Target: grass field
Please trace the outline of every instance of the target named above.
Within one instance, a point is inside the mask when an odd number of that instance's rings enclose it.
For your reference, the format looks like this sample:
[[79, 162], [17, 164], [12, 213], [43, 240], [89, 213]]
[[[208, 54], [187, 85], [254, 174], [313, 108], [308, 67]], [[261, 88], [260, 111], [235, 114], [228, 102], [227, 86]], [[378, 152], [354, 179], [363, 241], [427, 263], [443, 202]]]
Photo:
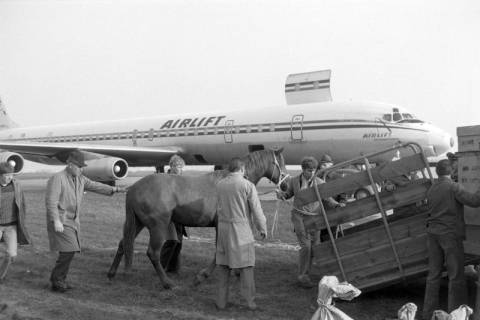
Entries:
[[[113, 282], [107, 279], [106, 274], [114, 256], [124, 220], [124, 194], [118, 194], [110, 197], [88, 193], [84, 198], [82, 212], [82, 239], [83, 251], [74, 258], [68, 279], [76, 288], [65, 294], [54, 293], [49, 290], [49, 274], [56, 256], [48, 251], [48, 243], [45, 224], [44, 189], [46, 181], [44, 176], [24, 176], [22, 181], [25, 188], [28, 212], [27, 224], [35, 245], [20, 248], [18, 258], [4, 282], [0, 284], [0, 319], [188, 319], [309, 319], [315, 310], [316, 289], [303, 289], [296, 285], [296, 243], [289, 216], [290, 205], [282, 202], [279, 207], [279, 230], [274, 239], [268, 239], [265, 245], [258, 246], [256, 251], [257, 261], [255, 272], [259, 310], [252, 312], [242, 306], [243, 302], [240, 297], [238, 280], [233, 277], [230, 299], [232, 304], [227, 311], [217, 311], [214, 306], [217, 281], [215, 274], [198, 287], [192, 287], [194, 274], [207, 265], [214, 255], [213, 230], [205, 228], [187, 229], [192, 238], [185, 240], [182, 253], [182, 269], [179, 275], [173, 276], [176, 286], [173, 290], [163, 290], [145, 253], [148, 239], [147, 231], [143, 231], [136, 240], [133, 270], [127, 274], [123, 271], [123, 263]], [[421, 305], [424, 284], [422, 280], [405, 285], [400, 285], [365, 294], [350, 302], [337, 302], [338, 307], [355, 319], [382, 319], [395, 316], [397, 311], [404, 303], [411, 302]], [[270, 226], [277, 202], [266, 197], [262, 204]], [[259, 188], [259, 192], [269, 191], [270, 185], [262, 184]], [[319, 280], [322, 274], [317, 274], [314, 279]], [[133, 178], [122, 183], [133, 183]]]

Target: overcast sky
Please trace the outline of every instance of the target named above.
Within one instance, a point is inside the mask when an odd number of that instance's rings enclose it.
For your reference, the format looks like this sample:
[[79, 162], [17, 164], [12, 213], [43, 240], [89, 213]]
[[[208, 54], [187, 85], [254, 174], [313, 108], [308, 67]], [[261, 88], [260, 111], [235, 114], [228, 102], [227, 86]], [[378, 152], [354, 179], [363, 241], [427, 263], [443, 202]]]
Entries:
[[24, 1], [0, 1], [0, 94], [12, 118], [22, 125], [30, 125], [114, 119], [217, 109], [246, 109], [285, 104], [284, 81], [287, 74], [332, 68], [332, 94], [334, 100], [369, 100], [399, 104], [454, 135], [457, 126], [480, 124], [480, 40], [480, 1], [361, 0], [267, 1], [180, 1], [58, 1], [46, 0]]

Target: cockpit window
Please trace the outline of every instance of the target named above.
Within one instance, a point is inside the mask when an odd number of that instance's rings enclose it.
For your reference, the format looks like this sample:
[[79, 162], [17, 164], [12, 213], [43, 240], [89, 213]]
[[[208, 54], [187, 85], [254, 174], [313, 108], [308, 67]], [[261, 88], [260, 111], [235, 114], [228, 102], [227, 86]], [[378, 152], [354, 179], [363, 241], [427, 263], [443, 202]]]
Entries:
[[402, 115], [400, 113], [396, 112], [394, 113], [393, 114], [393, 121], [396, 122], [402, 120]]
[[425, 122], [419, 119], [414, 115], [410, 113], [399, 113], [401, 112], [397, 108], [393, 108], [391, 113], [383, 114], [382, 119], [383, 120], [388, 122], [401, 123], [423, 123]]
[[384, 120], [390, 122], [392, 121], [392, 115], [390, 114], [384, 114], [382, 118]]

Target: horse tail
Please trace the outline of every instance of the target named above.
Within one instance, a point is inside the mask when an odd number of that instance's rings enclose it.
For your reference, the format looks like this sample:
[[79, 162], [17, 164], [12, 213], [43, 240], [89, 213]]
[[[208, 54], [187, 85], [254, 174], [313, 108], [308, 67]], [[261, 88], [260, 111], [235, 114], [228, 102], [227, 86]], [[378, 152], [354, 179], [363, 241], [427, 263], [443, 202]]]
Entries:
[[126, 218], [123, 231], [123, 243], [125, 258], [125, 267], [127, 270], [131, 268], [133, 257], [134, 247], [134, 243], [136, 235], [136, 226], [137, 220], [134, 208], [133, 207], [129, 200], [128, 194], [127, 193], [126, 202]]

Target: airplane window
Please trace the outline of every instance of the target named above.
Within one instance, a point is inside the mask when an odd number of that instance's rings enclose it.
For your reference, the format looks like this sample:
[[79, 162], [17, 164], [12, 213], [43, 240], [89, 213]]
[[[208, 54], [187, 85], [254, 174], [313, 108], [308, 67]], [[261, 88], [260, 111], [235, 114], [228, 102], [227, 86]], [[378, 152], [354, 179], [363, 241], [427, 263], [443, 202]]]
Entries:
[[258, 132], [262, 132], [262, 126], [260, 123], [258, 126]]
[[402, 120], [402, 115], [400, 113], [396, 112], [393, 114], [393, 121], [396, 121], [394, 122]]
[[382, 118], [384, 120], [390, 122], [392, 121], [392, 115], [390, 114], [384, 114]]
[[404, 113], [402, 114], [404, 119], [414, 119], [415, 117], [408, 113]]
[[198, 135], [198, 130], [199, 129], [195, 128], [194, 129], [193, 135], [196, 136]]
[[246, 132], [249, 133], [251, 132], [251, 127], [249, 124], [246, 128]]
[[275, 124], [270, 124], [270, 131], [273, 132], [275, 131]]

